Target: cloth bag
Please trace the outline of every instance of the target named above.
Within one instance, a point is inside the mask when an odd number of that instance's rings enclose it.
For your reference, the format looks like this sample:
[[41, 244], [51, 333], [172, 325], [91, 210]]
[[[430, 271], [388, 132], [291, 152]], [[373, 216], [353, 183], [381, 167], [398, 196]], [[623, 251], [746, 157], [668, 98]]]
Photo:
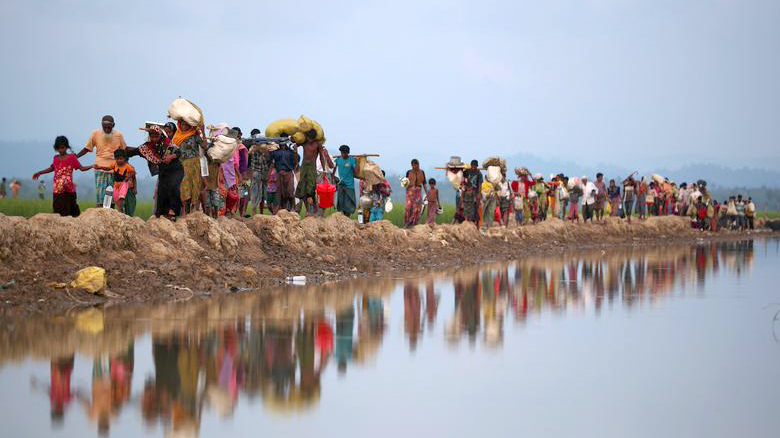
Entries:
[[234, 138], [223, 135], [217, 135], [214, 139], [213, 144], [214, 145], [207, 150], [207, 155], [214, 161], [221, 163], [223, 163], [235, 154], [238, 147], [238, 141]]
[[187, 99], [179, 98], [173, 101], [169, 106], [168, 111], [168, 117], [175, 120], [182, 120], [188, 124], [196, 127], [202, 125], [203, 121], [203, 115], [201, 109], [196, 105]]

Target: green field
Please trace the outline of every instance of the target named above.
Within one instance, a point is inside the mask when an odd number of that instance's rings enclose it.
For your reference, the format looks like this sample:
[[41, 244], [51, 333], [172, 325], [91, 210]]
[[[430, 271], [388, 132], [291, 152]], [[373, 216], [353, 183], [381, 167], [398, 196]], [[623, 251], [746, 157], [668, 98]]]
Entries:
[[[0, 199], [0, 213], [11, 216], [12, 215], [16, 216], [31, 217], [39, 213], [52, 213], [52, 203], [51, 199]], [[403, 226], [404, 206], [402, 203], [394, 203], [394, 209], [389, 213], [385, 214], [384, 219], [389, 220], [398, 226]], [[139, 201], [137, 204], [135, 215], [145, 220], [149, 218], [152, 214], [153, 203], [150, 201]], [[451, 223], [454, 215], [454, 205], [444, 205], [444, 214], [437, 216], [437, 223]], [[79, 204], [82, 211], [88, 208], [95, 208], [95, 203], [91, 201], [79, 200]], [[327, 214], [333, 213], [335, 209], [331, 208], [327, 210]], [[357, 213], [352, 216], [357, 219]], [[251, 213], [251, 207], [247, 209]], [[428, 214], [424, 210], [423, 215]]]

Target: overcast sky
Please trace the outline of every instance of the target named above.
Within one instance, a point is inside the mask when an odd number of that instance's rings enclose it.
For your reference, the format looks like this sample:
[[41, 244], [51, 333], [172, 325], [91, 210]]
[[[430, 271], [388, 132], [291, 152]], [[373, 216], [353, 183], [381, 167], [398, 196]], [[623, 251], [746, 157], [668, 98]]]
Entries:
[[625, 162], [655, 160], [668, 167], [681, 157], [764, 166], [780, 161], [780, 0], [649, 1], [613, 0], [571, 1], [371, 1], [119, 1], [3, 0], [0, 4], [1, 81], [0, 126], [6, 139], [52, 141], [57, 134], [66, 134], [79, 147], [104, 114], [113, 114], [131, 144], [143, 140], [137, 128], [146, 120], [164, 120], [168, 103], [180, 95], [201, 105], [209, 122], [225, 121], [249, 131], [275, 119], [306, 114], [322, 122], [331, 148], [346, 142], [359, 151], [443, 161], [451, 154], [480, 158], [490, 153], [507, 154], [525, 152], [587, 162]]

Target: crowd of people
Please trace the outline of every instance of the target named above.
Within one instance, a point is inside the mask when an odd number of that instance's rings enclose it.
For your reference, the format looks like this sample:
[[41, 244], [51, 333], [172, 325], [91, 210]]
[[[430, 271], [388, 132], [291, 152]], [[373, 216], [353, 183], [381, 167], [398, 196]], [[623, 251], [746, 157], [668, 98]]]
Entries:
[[754, 228], [756, 207], [751, 198], [743, 199], [741, 194], [720, 202], [714, 199], [708, 190], [706, 181], [700, 180], [689, 185], [685, 181], [678, 186], [675, 182], [656, 174], [638, 179], [635, 173], [624, 179], [611, 179], [607, 181], [600, 171], [592, 181], [586, 174], [580, 177], [569, 177], [562, 173], [551, 175], [547, 181], [541, 173], [532, 174], [526, 167], [515, 168], [516, 179], [508, 181], [505, 167], [498, 165], [493, 182], [486, 180], [477, 160], [472, 160], [469, 167], [462, 164], [459, 157], [452, 157], [446, 166], [448, 177], [457, 190], [455, 222], [467, 220], [486, 228], [494, 222], [508, 226], [513, 215], [515, 224], [537, 223], [551, 216], [576, 222], [603, 221], [605, 216], [617, 216], [631, 223], [632, 217], [644, 219], [650, 216], [678, 215], [690, 217], [693, 228], [715, 231], [722, 229], [742, 230]]
[[[54, 142], [55, 156], [50, 166], [34, 174], [33, 180], [53, 171], [53, 207], [56, 214], [77, 216], [79, 212], [72, 172], [94, 170], [96, 206], [114, 207], [130, 216], [135, 212], [137, 187], [136, 168], [128, 162], [131, 157], [141, 157], [147, 161], [150, 173], [156, 177], [154, 216], [172, 219], [199, 210], [215, 218], [220, 215], [247, 215], [250, 204], [252, 214], [275, 213], [282, 209], [299, 212], [305, 209], [307, 215], [323, 215], [328, 205], [321, 203], [320, 187], [330, 185], [335, 193], [335, 209], [350, 218], [357, 210], [359, 222], [383, 220], [385, 212], [392, 210], [392, 189], [383, 170], [380, 178], [370, 183], [360, 178], [356, 170], [366, 155], [352, 155], [349, 145], [341, 145], [335, 160], [314, 134], [301, 142], [267, 138], [256, 128], [244, 139], [240, 127], [211, 126], [208, 136], [203, 125], [193, 126], [184, 120], [144, 126], [149, 138], [139, 147], [129, 147], [111, 115], [106, 115], [79, 153], [73, 153], [67, 138], [59, 135]], [[629, 222], [634, 218], [643, 219], [650, 215], [672, 215], [689, 216], [694, 227], [704, 230], [735, 229], [753, 229], [756, 210], [755, 203], [738, 195], [720, 203], [711, 197], [705, 181], [678, 184], [655, 173], [650, 177], [639, 177], [635, 173], [624, 179], [607, 179], [599, 172], [592, 181], [587, 175], [572, 177], [559, 173], [545, 179], [541, 173], [532, 174], [525, 166], [514, 169], [516, 179], [508, 179], [505, 160], [495, 157], [465, 165], [459, 157], [452, 157], [442, 168], [456, 192], [454, 223], [469, 221], [484, 229], [497, 225], [537, 223], [552, 216], [577, 222], [603, 221], [605, 216], [619, 216]], [[443, 210], [436, 179], [427, 177], [416, 158], [400, 182], [406, 193], [404, 225], [410, 227], [421, 223], [435, 224]], [[235, 152], [225, 160], [213, 160], [208, 152], [215, 144], [216, 135], [224, 135], [238, 142]], [[95, 163], [84, 167], [78, 159], [95, 151]], [[20, 183], [10, 185], [16, 197]], [[4, 178], [0, 194], [5, 195]]]

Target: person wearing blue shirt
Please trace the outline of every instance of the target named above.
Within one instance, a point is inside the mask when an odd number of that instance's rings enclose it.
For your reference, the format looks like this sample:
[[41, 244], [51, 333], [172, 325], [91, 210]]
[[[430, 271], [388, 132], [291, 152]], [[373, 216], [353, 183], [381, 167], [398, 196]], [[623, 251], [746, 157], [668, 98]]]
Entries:
[[356, 208], [356, 200], [354, 180], [355, 176], [354, 172], [357, 165], [357, 160], [353, 157], [349, 156], [350, 148], [346, 145], [342, 145], [339, 149], [341, 155], [335, 159], [335, 163], [338, 170], [339, 180], [337, 187], [337, 203], [336, 208], [346, 216], [349, 217], [353, 214]]

